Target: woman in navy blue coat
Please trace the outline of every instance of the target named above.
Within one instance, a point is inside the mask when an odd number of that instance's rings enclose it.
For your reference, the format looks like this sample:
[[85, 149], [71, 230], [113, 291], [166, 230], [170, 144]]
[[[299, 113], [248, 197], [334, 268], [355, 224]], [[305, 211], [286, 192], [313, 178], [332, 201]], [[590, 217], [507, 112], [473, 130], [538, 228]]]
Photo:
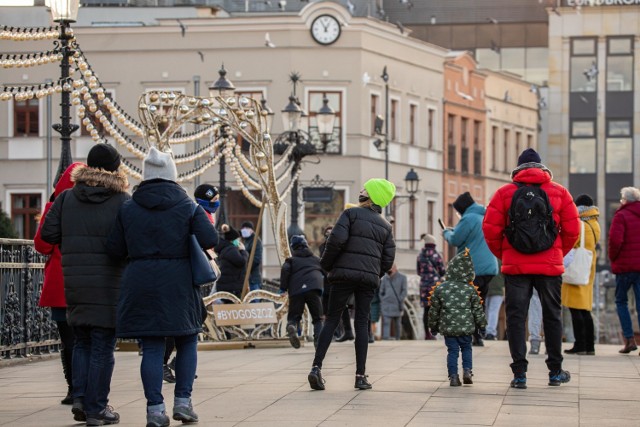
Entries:
[[206, 314], [199, 289], [192, 284], [188, 238], [193, 232], [202, 248], [210, 248], [218, 244], [218, 235], [202, 208], [195, 205], [183, 188], [176, 183], [177, 171], [170, 153], [162, 153], [152, 147], [143, 164], [143, 181], [133, 195], [132, 200], [122, 205], [108, 243], [111, 254], [129, 260], [122, 278], [120, 299], [118, 304], [116, 333], [119, 338], [141, 338], [143, 349], [141, 373], [147, 404], [147, 426], [168, 426], [170, 421], [166, 414], [162, 390], [165, 337], [174, 337], [177, 351], [176, 366], [176, 379], [173, 418], [185, 422], [195, 422], [198, 418], [191, 405], [191, 395], [197, 360], [197, 337]]

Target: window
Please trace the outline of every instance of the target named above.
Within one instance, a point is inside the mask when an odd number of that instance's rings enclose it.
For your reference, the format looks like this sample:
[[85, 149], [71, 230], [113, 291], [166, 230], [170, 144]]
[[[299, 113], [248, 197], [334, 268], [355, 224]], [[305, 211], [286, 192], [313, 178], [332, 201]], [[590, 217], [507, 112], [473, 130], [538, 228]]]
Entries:
[[434, 118], [435, 114], [435, 110], [429, 108], [428, 113], [428, 127], [427, 131], [428, 143], [428, 148], [431, 149], [435, 148], [434, 145], [434, 136], [435, 132], [434, 125], [435, 123]]
[[372, 136], [376, 135], [375, 128], [375, 124], [378, 113], [378, 110], [379, 96], [375, 94], [371, 94], [370, 104], [371, 114], [370, 118], [371, 128], [371, 134]]
[[[239, 225], [246, 221], [252, 221], [256, 227], [259, 220], [260, 209], [256, 207], [245, 197], [241, 191], [237, 190], [229, 190], [226, 194], [225, 209], [226, 207], [225, 215], [228, 224]], [[260, 190], [251, 190], [251, 193], [258, 199], [262, 198]], [[250, 251], [251, 247], [246, 249]]]
[[615, 92], [620, 91], [633, 91], [633, 39], [628, 37], [623, 38], [609, 38], [607, 41], [607, 91]]
[[[97, 130], [100, 137], [104, 138], [106, 134], [104, 127], [99, 119], [96, 119], [94, 115], [93, 117], [86, 113], [85, 118], [89, 119], [96, 130]], [[111, 114], [108, 108], [102, 107], [102, 103], [97, 96], [97, 94], [93, 93], [92, 97], [103, 114], [107, 119], [111, 120]], [[90, 133], [86, 128], [81, 122], [80, 127], [80, 136], [90, 136]], [[110, 99], [114, 100], [112, 91], [106, 90], [104, 92], [105, 96], [110, 98]]]
[[516, 154], [519, 155], [523, 150], [521, 146], [522, 139], [521, 136], [521, 132], [515, 132], [516, 144]]
[[[262, 90], [257, 91], [255, 90], [239, 90], [234, 93], [239, 97], [243, 96], [247, 98], [252, 98], [258, 102], [265, 97]], [[250, 151], [250, 143], [243, 138], [241, 134], [237, 133], [237, 144], [240, 145], [242, 151], [246, 154]]]
[[510, 156], [509, 149], [509, 144], [510, 132], [508, 129], [504, 129], [503, 134], [503, 168], [504, 173], [509, 171], [508, 167], [510, 162], [509, 161]]
[[595, 121], [572, 121], [571, 126], [570, 155], [570, 173], [576, 174], [591, 173], [596, 173], [596, 141], [595, 137], [596, 133], [595, 125]]
[[482, 154], [480, 145], [481, 125], [481, 121], [474, 121], [473, 124], [473, 146], [474, 170], [474, 174], [478, 175], [482, 175]]
[[434, 234], [435, 206], [435, 201], [429, 200], [427, 202], [427, 233], [432, 235]]
[[596, 38], [572, 38], [571, 43], [570, 84], [571, 92], [595, 92], [597, 88], [597, 73]]
[[447, 118], [447, 148], [448, 170], [456, 170], [456, 156], [457, 152], [455, 143], [454, 138], [454, 134], [455, 116], [450, 114], [449, 114]]
[[461, 118], [461, 126], [460, 130], [461, 140], [461, 170], [464, 174], [469, 172], [469, 150], [467, 137], [468, 127], [468, 118]]
[[499, 130], [497, 126], [492, 126], [492, 135], [491, 146], [492, 170], [497, 172], [498, 168], [498, 134]]
[[399, 112], [398, 110], [399, 104], [398, 100], [391, 99], [390, 124], [390, 135], [391, 141], [398, 141], [398, 125], [397, 121], [399, 117]]
[[409, 109], [409, 117], [410, 115], [409, 122], [410, 129], [409, 138], [409, 143], [414, 146], [417, 142], [416, 140], [417, 130], [417, 105], [413, 104], [410, 104]]
[[617, 120], [608, 120], [607, 125], [606, 154], [606, 173], [633, 173], [633, 168], [632, 127], [631, 120]]
[[334, 110], [336, 115], [334, 125], [333, 134], [331, 140], [326, 146], [326, 153], [341, 154], [343, 125], [342, 116], [342, 99], [343, 93], [340, 91], [309, 91], [308, 95], [309, 117], [309, 133], [313, 143], [318, 150], [322, 150], [323, 146], [318, 131], [316, 119], [317, 111], [323, 106], [323, 100], [325, 96], [329, 101], [329, 106]]
[[533, 148], [533, 136], [531, 135], [527, 135], [527, 148]]
[[38, 193], [30, 194], [11, 194], [11, 218], [14, 228], [18, 233], [19, 237], [23, 239], [33, 239], [37, 230], [38, 224], [37, 217], [40, 215], [42, 206], [41, 200], [42, 196]]
[[345, 194], [344, 190], [333, 189], [333, 200], [330, 202], [304, 202], [304, 231], [308, 242], [314, 253], [317, 253], [317, 249], [324, 240], [323, 232], [326, 227], [334, 224], [336, 219], [344, 209], [345, 199]]
[[39, 136], [39, 100], [35, 98], [30, 100], [20, 101], [14, 101], [14, 136]]

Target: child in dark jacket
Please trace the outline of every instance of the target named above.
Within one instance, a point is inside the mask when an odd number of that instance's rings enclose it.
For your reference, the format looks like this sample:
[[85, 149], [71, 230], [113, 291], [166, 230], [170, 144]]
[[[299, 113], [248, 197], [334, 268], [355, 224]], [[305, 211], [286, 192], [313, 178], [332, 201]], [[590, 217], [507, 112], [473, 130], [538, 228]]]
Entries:
[[292, 257], [286, 259], [281, 270], [280, 285], [281, 291], [289, 293], [289, 306], [287, 331], [291, 345], [296, 349], [300, 347], [300, 341], [298, 335], [298, 325], [302, 317], [306, 303], [311, 316], [314, 329], [314, 346], [317, 346], [317, 342], [322, 326], [322, 296], [324, 278], [325, 274], [320, 264], [320, 259], [313, 255], [304, 236], [296, 235], [291, 238]]
[[447, 364], [450, 386], [460, 386], [461, 382], [458, 374], [458, 354], [462, 352], [463, 378], [464, 384], [473, 384], [472, 377], [472, 335], [476, 329], [483, 330], [487, 324], [485, 316], [477, 289], [473, 286], [474, 268], [468, 249], [458, 254], [448, 263], [446, 280], [434, 288], [430, 301], [431, 307], [429, 311], [429, 325], [431, 330], [443, 334], [448, 351]]

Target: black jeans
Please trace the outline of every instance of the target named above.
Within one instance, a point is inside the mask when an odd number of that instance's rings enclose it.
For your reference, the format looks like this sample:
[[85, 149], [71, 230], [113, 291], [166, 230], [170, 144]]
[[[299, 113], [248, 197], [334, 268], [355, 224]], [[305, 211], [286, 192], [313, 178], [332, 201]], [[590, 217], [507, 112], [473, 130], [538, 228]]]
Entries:
[[289, 310], [287, 318], [288, 324], [294, 324], [297, 328], [303, 314], [305, 303], [309, 310], [314, 328], [314, 336], [317, 336], [320, 330], [322, 323], [322, 307], [321, 290], [312, 290], [301, 294], [289, 296]]
[[507, 334], [512, 361], [511, 367], [514, 374], [519, 374], [527, 372], [528, 362], [526, 358], [526, 332], [525, 325], [530, 301], [534, 287], [538, 292], [542, 307], [545, 344], [548, 355], [546, 362], [549, 371], [561, 370], [563, 358], [561, 353], [562, 333], [563, 335], [561, 309], [561, 288], [562, 280], [561, 276], [528, 275], [505, 275], [505, 306], [506, 312]]
[[354, 293], [355, 299], [355, 342], [356, 364], [356, 374], [364, 375], [368, 348], [368, 326], [371, 303], [376, 290], [369, 285], [358, 283], [334, 283], [331, 287], [327, 317], [318, 342], [313, 365], [321, 368], [322, 364], [332, 340], [334, 332], [337, 327], [350, 295]]
[[488, 288], [489, 282], [493, 279], [494, 275], [481, 275], [475, 277], [473, 282], [476, 287], [477, 285], [482, 301], [483, 308], [484, 307], [486, 298], [488, 292]]
[[578, 351], [594, 351], [594, 324], [590, 311], [570, 308], [574, 334], [575, 338], [574, 349]]

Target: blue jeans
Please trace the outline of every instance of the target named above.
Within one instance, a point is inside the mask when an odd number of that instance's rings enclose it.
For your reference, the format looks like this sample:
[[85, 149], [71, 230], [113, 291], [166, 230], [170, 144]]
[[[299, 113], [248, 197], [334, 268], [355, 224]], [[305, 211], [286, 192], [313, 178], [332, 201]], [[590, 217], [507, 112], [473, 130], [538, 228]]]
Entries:
[[458, 355], [460, 351], [462, 354], [462, 362], [463, 370], [472, 369], [472, 335], [465, 336], [454, 337], [450, 336], [445, 336], [445, 342], [448, 351], [447, 362], [448, 375], [450, 376], [458, 373]]
[[83, 326], [79, 327], [73, 327], [76, 339], [73, 351], [72, 365], [73, 369], [73, 397], [83, 399], [84, 412], [89, 415], [96, 415], [103, 411], [107, 405], [110, 386], [114, 365], [114, 351], [116, 342], [115, 329], [107, 328]]
[[615, 299], [617, 311], [624, 337], [628, 339], [634, 337], [632, 322], [628, 306], [628, 293], [630, 288], [632, 287], [635, 295], [636, 311], [639, 317], [639, 325], [640, 323], [640, 272], [630, 272], [628, 273], [621, 273], [616, 275], [616, 282]]
[[[165, 337], [160, 337], [142, 337], [143, 347], [143, 355], [140, 369], [147, 406], [161, 405], [164, 401], [162, 394], [163, 370], [165, 347]], [[174, 337], [176, 349], [176, 367], [175, 371], [176, 381], [174, 394], [176, 398], [190, 398], [196, 371], [197, 361], [197, 334]]]
[[402, 316], [392, 317], [383, 315], [382, 320], [382, 340], [390, 340], [390, 335], [391, 323], [393, 322], [395, 326], [395, 335], [396, 333], [395, 340], [401, 340], [402, 324]]
[[250, 280], [249, 286], [249, 290], [252, 291], [261, 289], [262, 288], [261, 284], [262, 285], [261, 281], [251, 282]]

